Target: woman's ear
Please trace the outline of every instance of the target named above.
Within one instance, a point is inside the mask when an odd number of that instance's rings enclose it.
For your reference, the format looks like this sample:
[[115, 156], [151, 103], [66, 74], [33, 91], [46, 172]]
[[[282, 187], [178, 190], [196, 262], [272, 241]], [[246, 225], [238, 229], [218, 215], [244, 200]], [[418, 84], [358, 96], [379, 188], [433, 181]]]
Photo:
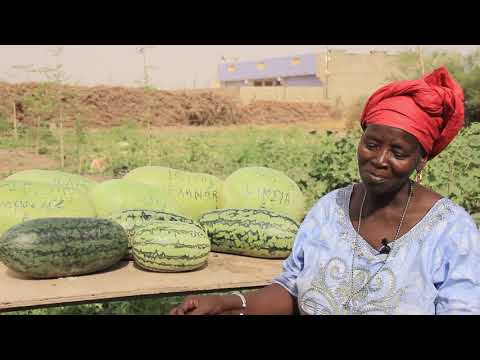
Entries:
[[420, 157], [416, 167], [416, 171], [419, 172], [421, 172], [424, 168], [425, 167], [428, 160], [428, 155], [424, 152], [422, 151], [420, 155]]

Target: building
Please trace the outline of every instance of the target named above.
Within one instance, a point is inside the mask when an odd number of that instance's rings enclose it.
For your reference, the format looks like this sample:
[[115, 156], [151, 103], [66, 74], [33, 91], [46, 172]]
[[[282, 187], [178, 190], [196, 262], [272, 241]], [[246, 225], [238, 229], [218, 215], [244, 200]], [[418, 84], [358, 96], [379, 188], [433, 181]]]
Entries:
[[219, 65], [219, 76], [221, 87], [258, 86], [323, 86], [324, 84], [317, 76], [317, 54], [307, 54], [305, 55], [293, 56], [267, 59], [262, 61], [238, 62], [223, 63]]
[[224, 62], [219, 65], [219, 82], [221, 87], [228, 88], [237, 88], [243, 102], [248, 102], [259, 100], [322, 102], [329, 102], [351, 104], [361, 101], [379, 87], [392, 79], [400, 76], [397, 55], [387, 53], [383, 51], [373, 51], [369, 53], [350, 53], [344, 50], [331, 50], [327, 53], [319, 54], [312, 54], [266, 59], [267, 60], [240, 62], [236, 61]]

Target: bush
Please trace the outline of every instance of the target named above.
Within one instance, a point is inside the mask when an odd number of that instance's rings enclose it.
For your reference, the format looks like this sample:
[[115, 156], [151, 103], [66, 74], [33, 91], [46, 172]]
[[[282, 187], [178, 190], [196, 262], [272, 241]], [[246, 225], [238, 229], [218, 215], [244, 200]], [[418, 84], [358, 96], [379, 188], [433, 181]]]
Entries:
[[[476, 123], [464, 128], [447, 149], [427, 164], [423, 184], [428, 187], [459, 204], [472, 214], [480, 212], [480, 124]], [[361, 133], [357, 129], [348, 132], [345, 136], [328, 132], [321, 140], [323, 152], [315, 154], [312, 160], [312, 169], [309, 175], [323, 185], [317, 185], [315, 190], [317, 196], [359, 180], [357, 167], [356, 150]]]

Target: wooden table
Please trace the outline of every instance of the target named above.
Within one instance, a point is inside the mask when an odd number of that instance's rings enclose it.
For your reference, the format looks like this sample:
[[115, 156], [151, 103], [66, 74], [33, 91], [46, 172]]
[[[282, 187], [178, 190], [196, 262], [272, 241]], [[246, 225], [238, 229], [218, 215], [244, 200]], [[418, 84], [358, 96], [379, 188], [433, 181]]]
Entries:
[[157, 273], [140, 270], [130, 261], [122, 261], [113, 267], [103, 272], [89, 275], [56, 279], [34, 280], [24, 278], [8, 269], [0, 262], [0, 311], [8, 311], [57, 305], [98, 302], [109, 300], [116, 300], [142, 296], [171, 296], [202, 292], [261, 287], [269, 284], [273, 278], [281, 272], [282, 260], [262, 259], [215, 253], [211, 253], [206, 267], [199, 270], [182, 273]]

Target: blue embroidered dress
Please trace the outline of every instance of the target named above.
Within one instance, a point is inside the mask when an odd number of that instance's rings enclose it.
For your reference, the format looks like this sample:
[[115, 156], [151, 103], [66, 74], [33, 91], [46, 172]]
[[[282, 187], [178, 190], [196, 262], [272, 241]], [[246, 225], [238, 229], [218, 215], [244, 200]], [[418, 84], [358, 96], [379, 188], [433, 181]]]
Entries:
[[387, 255], [379, 253], [358, 235], [353, 281], [353, 299], [348, 301], [352, 293], [352, 266], [353, 244], [357, 235], [349, 216], [349, 206], [353, 185], [333, 191], [321, 198], [310, 211], [299, 229], [291, 255], [284, 261], [283, 272], [272, 281], [282, 286], [297, 298], [300, 314], [480, 314], [480, 233], [472, 218], [463, 208], [446, 198], [439, 200], [422, 219], [408, 232], [391, 244], [391, 252], [384, 267], [363, 290], [359, 291], [368, 280], [381, 266]]

